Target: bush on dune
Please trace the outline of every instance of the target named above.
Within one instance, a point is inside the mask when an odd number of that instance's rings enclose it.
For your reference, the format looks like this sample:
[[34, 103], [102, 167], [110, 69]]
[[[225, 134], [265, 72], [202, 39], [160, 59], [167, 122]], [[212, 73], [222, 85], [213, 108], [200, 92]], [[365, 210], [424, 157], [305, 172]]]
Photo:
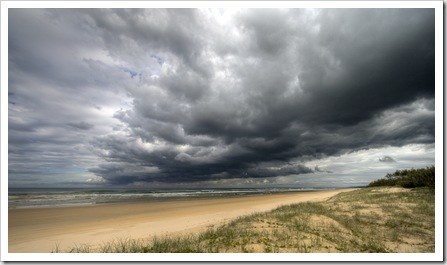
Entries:
[[426, 168], [405, 170], [398, 170], [391, 174], [389, 172], [384, 178], [371, 182], [367, 187], [388, 186], [400, 186], [406, 188], [427, 187], [434, 190], [435, 184], [435, 167], [431, 166]]

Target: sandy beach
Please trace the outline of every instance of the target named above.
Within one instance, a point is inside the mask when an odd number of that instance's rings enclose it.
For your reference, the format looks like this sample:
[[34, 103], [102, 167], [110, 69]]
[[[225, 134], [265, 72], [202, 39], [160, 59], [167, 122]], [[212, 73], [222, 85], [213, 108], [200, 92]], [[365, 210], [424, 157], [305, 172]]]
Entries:
[[51, 252], [58, 246], [61, 250], [85, 243], [95, 245], [115, 239], [129, 237], [134, 239], [174, 233], [192, 233], [225, 223], [239, 216], [250, 214], [256, 212], [271, 210], [279, 206], [299, 202], [324, 200], [341, 192], [350, 191], [354, 189], [340, 189], [336, 190], [314, 191], [269, 195], [240, 197], [236, 198], [225, 198], [156, 202], [118, 203], [102, 204], [91, 206], [56, 208], [42, 208], [8, 209], [8, 227], [9, 253], [28, 253]]

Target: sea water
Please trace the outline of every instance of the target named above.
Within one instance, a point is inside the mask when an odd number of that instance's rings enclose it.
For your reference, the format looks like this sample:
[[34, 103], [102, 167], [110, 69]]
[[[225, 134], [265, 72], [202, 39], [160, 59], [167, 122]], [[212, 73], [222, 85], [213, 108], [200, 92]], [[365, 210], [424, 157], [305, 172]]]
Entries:
[[249, 188], [227, 189], [196, 189], [174, 190], [157, 190], [135, 189], [103, 189], [69, 188], [9, 188], [8, 193], [8, 208], [28, 208], [51, 207], [64, 207], [75, 206], [92, 205], [104, 203], [132, 202], [151, 201], [163, 201], [193, 199], [199, 199], [248, 196], [287, 193], [301, 191], [306, 191], [317, 190], [312, 188]]

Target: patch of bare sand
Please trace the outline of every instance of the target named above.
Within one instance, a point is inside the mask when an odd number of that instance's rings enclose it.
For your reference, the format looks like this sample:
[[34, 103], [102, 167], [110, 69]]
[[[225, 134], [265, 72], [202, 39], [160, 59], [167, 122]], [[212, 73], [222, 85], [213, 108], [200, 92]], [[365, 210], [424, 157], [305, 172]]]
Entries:
[[373, 193], [393, 193], [408, 192], [411, 190], [409, 189], [408, 189], [400, 187], [388, 187], [384, 188], [382, 187], [379, 189], [374, 189], [370, 192]]

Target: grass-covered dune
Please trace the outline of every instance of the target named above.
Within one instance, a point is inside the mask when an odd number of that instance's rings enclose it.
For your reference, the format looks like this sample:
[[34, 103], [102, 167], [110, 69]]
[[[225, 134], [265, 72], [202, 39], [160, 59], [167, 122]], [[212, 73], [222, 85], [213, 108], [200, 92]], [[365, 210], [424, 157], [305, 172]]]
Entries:
[[435, 238], [435, 198], [433, 190], [428, 187], [408, 189], [400, 187], [368, 187], [349, 192], [341, 193], [325, 201], [302, 203], [284, 206], [269, 212], [263, 212], [241, 217], [220, 227], [210, 228], [201, 233], [150, 238], [145, 240], [119, 239], [105, 243], [100, 246], [79, 245], [67, 250], [55, 249], [55, 252], [65, 251], [72, 252], [149, 252], [162, 253], [179, 252], [183, 253], [192, 252], [198, 253], [263, 252], [332, 252], [354, 253], [381, 252], [434, 252]]

